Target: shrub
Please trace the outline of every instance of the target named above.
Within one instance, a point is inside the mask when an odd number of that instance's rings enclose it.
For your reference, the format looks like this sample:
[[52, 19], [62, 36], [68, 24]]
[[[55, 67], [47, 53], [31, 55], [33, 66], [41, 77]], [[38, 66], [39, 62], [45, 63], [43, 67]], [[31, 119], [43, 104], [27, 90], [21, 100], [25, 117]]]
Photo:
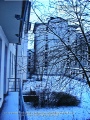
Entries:
[[57, 107], [62, 106], [75, 106], [79, 105], [80, 101], [77, 97], [67, 93], [63, 92], [50, 92], [48, 95], [44, 93], [42, 98], [40, 95], [40, 101], [41, 107], [48, 106], [54, 107], [57, 106]]
[[36, 91], [30, 91], [29, 94], [32, 95], [36, 95]]
[[50, 96], [50, 100], [49, 101], [50, 105], [57, 106], [75, 106], [79, 105], [80, 101], [80, 99], [79, 101], [77, 97], [67, 93], [61, 92], [52, 92]]

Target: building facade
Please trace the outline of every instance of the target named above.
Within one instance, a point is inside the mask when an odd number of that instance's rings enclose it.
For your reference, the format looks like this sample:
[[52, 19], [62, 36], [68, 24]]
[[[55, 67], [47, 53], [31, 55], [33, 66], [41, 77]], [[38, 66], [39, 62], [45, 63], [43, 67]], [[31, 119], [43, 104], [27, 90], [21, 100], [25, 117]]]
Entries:
[[[25, 43], [25, 39], [27, 36], [29, 28], [29, 22], [30, 10], [31, 2], [28, 1], [30, 0], [23, 1], [25, 0], [19, 1], [9, 1], [1, 0], [0, 3], [0, 110], [4, 101], [4, 96], [7, 95], [8, 95], [10, 85], [11, 87], [12, 85], [14, 89], [15, 87], [14, 91], [18, 91], [16, 90], [17, 84], [17, 78], [22, 79], [20, 80], [26, 79], [27, 71], [24, 75], [22, 72], [19, 74], [20, 71], [23, 71], [22, 67], [23, 69], [24, 65], [26, 70], [27, 66], [23, 64], [25, 60], [25, 58], [23, 61], [23, 56], [25, 56], [27, 49], [27, 45]], [[9, 84], [10, 79], [11, 80], [13, 80], [12, 84]], [[18, 71], [19, 69], [19, 73]]]
[[8, 39], [7, 39], [5, 34], [1, 26], [0, 27], [0, 108], [2, 104], [4, 99], [4, 95], [7, 94], [9, 86], [8, 87], [9, 83], [8, 85], [9, 82], [9, 79], [7, 78], [15, 78], [15, 44], [13, 44], [9, 43]]
[[45, 51], [46, 47], [45, 49], [46, 45], [45, 47], [47, 40], [46, 41], [47, 37], [46, 39], [47, 28], [46, 25], [41, 23], [35, 23], [34, 30], [33, 31], [35, 36], [34, 37], [34, 53], [35, 61], [34, 59], [35, 65], [35, 73], [38, 74], [43, 74], [43, 73], [45, 70]]
[[67, 48], [64, 46], [70, 46], [76, 39], [76, 34], [75, 29], [76, 31], [76, 26], [73, 25], [73, 26], [68, 25], [68, 21], [62, 18], [56, 17], [58, 18], [53, 18], [52, 16], [48, 22], [49, 23], [36, 23], [34, 27], [35, 43], [34, 42], [35, 56], [35, 63], [36, 73], [39, 74], [60, 74], [66, 72], [64, 68], [63, 70], [63, 65], [66, 69], [67, 66], [68, 58]]
[[34, 74], [34, 67], [35, 69], [34, 62], [34, 49], [28, 49], [27, 54], [28, 58], [27, 59], [27, 78], [31, 78], [32, 74]]

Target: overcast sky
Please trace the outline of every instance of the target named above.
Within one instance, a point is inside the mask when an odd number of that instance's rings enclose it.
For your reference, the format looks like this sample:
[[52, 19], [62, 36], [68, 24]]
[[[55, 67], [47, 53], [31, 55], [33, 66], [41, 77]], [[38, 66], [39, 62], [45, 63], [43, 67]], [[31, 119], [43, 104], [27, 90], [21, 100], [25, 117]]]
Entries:
[[[44, 14], [45, 14], [46, 11], [48, 11], [49, 0], [32, 0], [33, 2], [32, 3], [34, 7], [36, 13], [40, 16]], [[33, 22], [37, 22], [38, 20], [38, 19], [34, 13], [32, 9], [31, 10], [30, 21]]]
[[[41, 16], [41, 14], [45, 13], [45, 11], [43, 10], [45, 10], [49, 7], [45, 7], [49, 5], [49, 0], [30, 0], [32, 1], [32, 5], [33, 3], [36, 7], [35, 6], [36, 9], [35, 10], [38, 15]], [[31, 8], [30, 18], [30, 22], [32, 23], [33, 26], [35, 22], [40, 22], [36, 15], [35, 14]], [[29, 35], [29, 39], [28, 46], [29, 49], [33, 49], [33, 42], [32, 41], [33, 37], [30, 33]], [[32, 28], [33, 30], [33, 27]], [[30, 40], [31, 40], [31, 41], [30, 42]], [[43, 9], [43, 8], [44, 8], [44, 9]]]

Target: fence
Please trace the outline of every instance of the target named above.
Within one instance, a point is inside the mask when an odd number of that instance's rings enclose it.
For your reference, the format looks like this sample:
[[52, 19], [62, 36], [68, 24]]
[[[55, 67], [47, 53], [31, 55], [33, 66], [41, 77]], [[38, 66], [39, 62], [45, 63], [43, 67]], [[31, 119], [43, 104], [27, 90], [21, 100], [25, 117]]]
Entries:
[[19, 91], [19, 104], [20, 116], [20, 120], [28, 120], [27, 117], [26, 111], [25, 108], [23, 96], [22, 91], [22, 82], [20, 82], [19, 86], [20, 84]]
[[27, 117], [27, 116], [24, 103], [22, 91], [22, 82], [20, 78], [17, 78], [15, 82], [15, 78], [8, 78], [9, 82], [9, 92], [19, 92], [19, 120], [28, 120]]
[[20, 88], [19, 87], [21, 86], [19, 85], [21, 81], [20, 78], [17, 78], [15, 81], [15, 78], [8, 78], [9, 83], [8, 87], [9, 85], [9, 92], [19, 91]]

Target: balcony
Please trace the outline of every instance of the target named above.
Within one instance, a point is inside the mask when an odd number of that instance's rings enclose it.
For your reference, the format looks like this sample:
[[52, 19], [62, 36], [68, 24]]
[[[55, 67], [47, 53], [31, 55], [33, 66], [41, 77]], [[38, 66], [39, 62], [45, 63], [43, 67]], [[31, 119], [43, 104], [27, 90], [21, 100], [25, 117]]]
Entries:
[[[27, 12], [28, 7], [30, 8], [30, 6], [28, 5], [27, 7], [26, 5], [28, 0], [24, 1], [26, 0], [13, 0], [15, 1], [11, 0], [10, 1], [8, 0], [0, 0], [0, 25], [1, 25], [3, 30], [4, 30], [6, 36], [10, 43], [20, 43], [20, 37], [18, 37], [22, 35], [22, 32], [24, 23], [25, 21], [26, 23], [28, 27], [29, 23], [26, 21], [25, 20], [26, 14], [26, 10]], [[30, 11], [30, 9], [29, 9], [28, 14]], [[25, 27], [27, 28], [26, 25]], [[28, 18], [27, 19], [28, 21]]]

